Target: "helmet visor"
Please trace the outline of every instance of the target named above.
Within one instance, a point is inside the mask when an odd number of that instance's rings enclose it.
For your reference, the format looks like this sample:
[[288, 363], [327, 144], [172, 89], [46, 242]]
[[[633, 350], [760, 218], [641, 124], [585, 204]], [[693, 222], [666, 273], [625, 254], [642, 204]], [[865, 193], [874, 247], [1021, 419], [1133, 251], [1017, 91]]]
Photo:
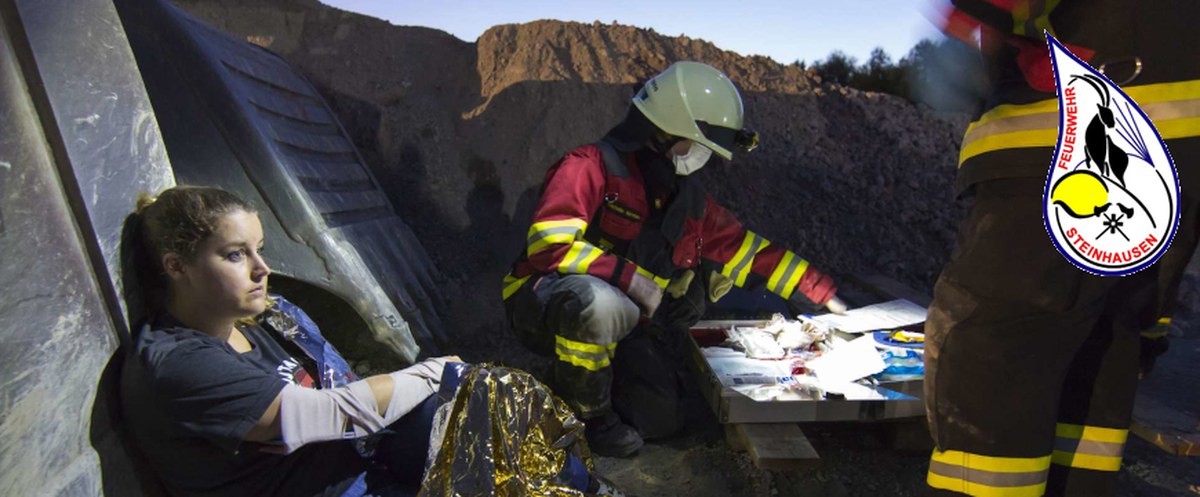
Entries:
[[734, 150], [737, 140], [737, 135], [739, 131], [734, 129], [720, 126], [712, 125], [702, 121], [694, 121], [705, 138], [711, 141], [717, 145], [727, 150]]

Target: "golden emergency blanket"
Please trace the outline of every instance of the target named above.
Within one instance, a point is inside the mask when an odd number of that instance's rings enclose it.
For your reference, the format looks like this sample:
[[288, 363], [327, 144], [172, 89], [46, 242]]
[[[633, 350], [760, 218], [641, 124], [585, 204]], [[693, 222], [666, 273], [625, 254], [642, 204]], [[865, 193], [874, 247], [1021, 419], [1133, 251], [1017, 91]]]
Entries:
[[[440, 448], [425, 476], [419, 496], [524, 496], [585, 496], [558, 478], [571, 453], [586, 464], [589, 473], [594, 469], [584, 436], [584, 426], [566, 405], [545, 386], [523, 371], [486, 364], [471, 366], [450, 405], [443, 406], [439, 419], [435, 421], [435, 432], [430, 442]], [[437, 433], [440, 426], [444, 426], [444, 433]]]

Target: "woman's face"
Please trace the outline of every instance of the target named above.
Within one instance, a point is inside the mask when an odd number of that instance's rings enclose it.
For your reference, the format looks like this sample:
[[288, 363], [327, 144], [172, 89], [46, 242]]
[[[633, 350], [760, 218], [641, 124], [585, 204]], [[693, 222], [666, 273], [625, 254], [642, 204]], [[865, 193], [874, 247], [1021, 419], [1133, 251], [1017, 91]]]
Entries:
[[271, 271], [261, 256], [264, 240], [262, 227], [257, 214], [238, 210], [225, 215], [218, 220], [214, 234], [198, 244], [195, 256], [191, 261], [175, 260], [181, 269], [177, 271], [171, 267], [170, 254], [164, 260], [173, 283], [173, 297], [193, 307], [203, 307], [210, 317], [220, 319], [239, 319], [254, 316], [264, 311], [267, 305], [266, 294], [267, 278]]

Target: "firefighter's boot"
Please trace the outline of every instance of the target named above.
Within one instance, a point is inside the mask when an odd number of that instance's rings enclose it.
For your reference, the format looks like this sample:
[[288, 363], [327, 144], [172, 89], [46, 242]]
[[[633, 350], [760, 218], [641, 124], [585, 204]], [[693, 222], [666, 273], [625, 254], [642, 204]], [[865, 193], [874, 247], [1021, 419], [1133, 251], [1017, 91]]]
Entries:
[[627, 457], [636, 453], [644, 444], [642, 437], [634, 428], [626, 424], [614, 413], [610, 411], [600, 416], [584, 420], [586, 428], [585, 432], [589, 449], [594, 453], [602, 456], [615, 457]]

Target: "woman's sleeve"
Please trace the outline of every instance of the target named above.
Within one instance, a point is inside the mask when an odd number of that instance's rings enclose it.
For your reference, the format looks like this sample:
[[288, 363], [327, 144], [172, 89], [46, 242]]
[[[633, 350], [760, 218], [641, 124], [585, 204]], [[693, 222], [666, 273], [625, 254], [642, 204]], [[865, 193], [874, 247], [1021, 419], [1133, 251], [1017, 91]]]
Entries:
[[390, 374], [393, 384], [390, 400], [384, 412], [379, 413], [378, 400], [368, 380], [361, 380], [336, 388], [317, 390], [288, 385], [281, 394], [280, 415], [281, 439], [288, 454], [309, 443], [365, 436], [380, 431], [410, 412], [436, 392], [447, 358], [434, 358]]
[[159, 405], [164, 409], [165, 415], [191, 433], [206, 439], [231, 452], [235, 451], [244, 438], [285, 386], [285, 382], [278, 376], [239, 359], [218, 345], [197, 340], [178, 343], [170, 352], [150, 360], [146, 368]]

